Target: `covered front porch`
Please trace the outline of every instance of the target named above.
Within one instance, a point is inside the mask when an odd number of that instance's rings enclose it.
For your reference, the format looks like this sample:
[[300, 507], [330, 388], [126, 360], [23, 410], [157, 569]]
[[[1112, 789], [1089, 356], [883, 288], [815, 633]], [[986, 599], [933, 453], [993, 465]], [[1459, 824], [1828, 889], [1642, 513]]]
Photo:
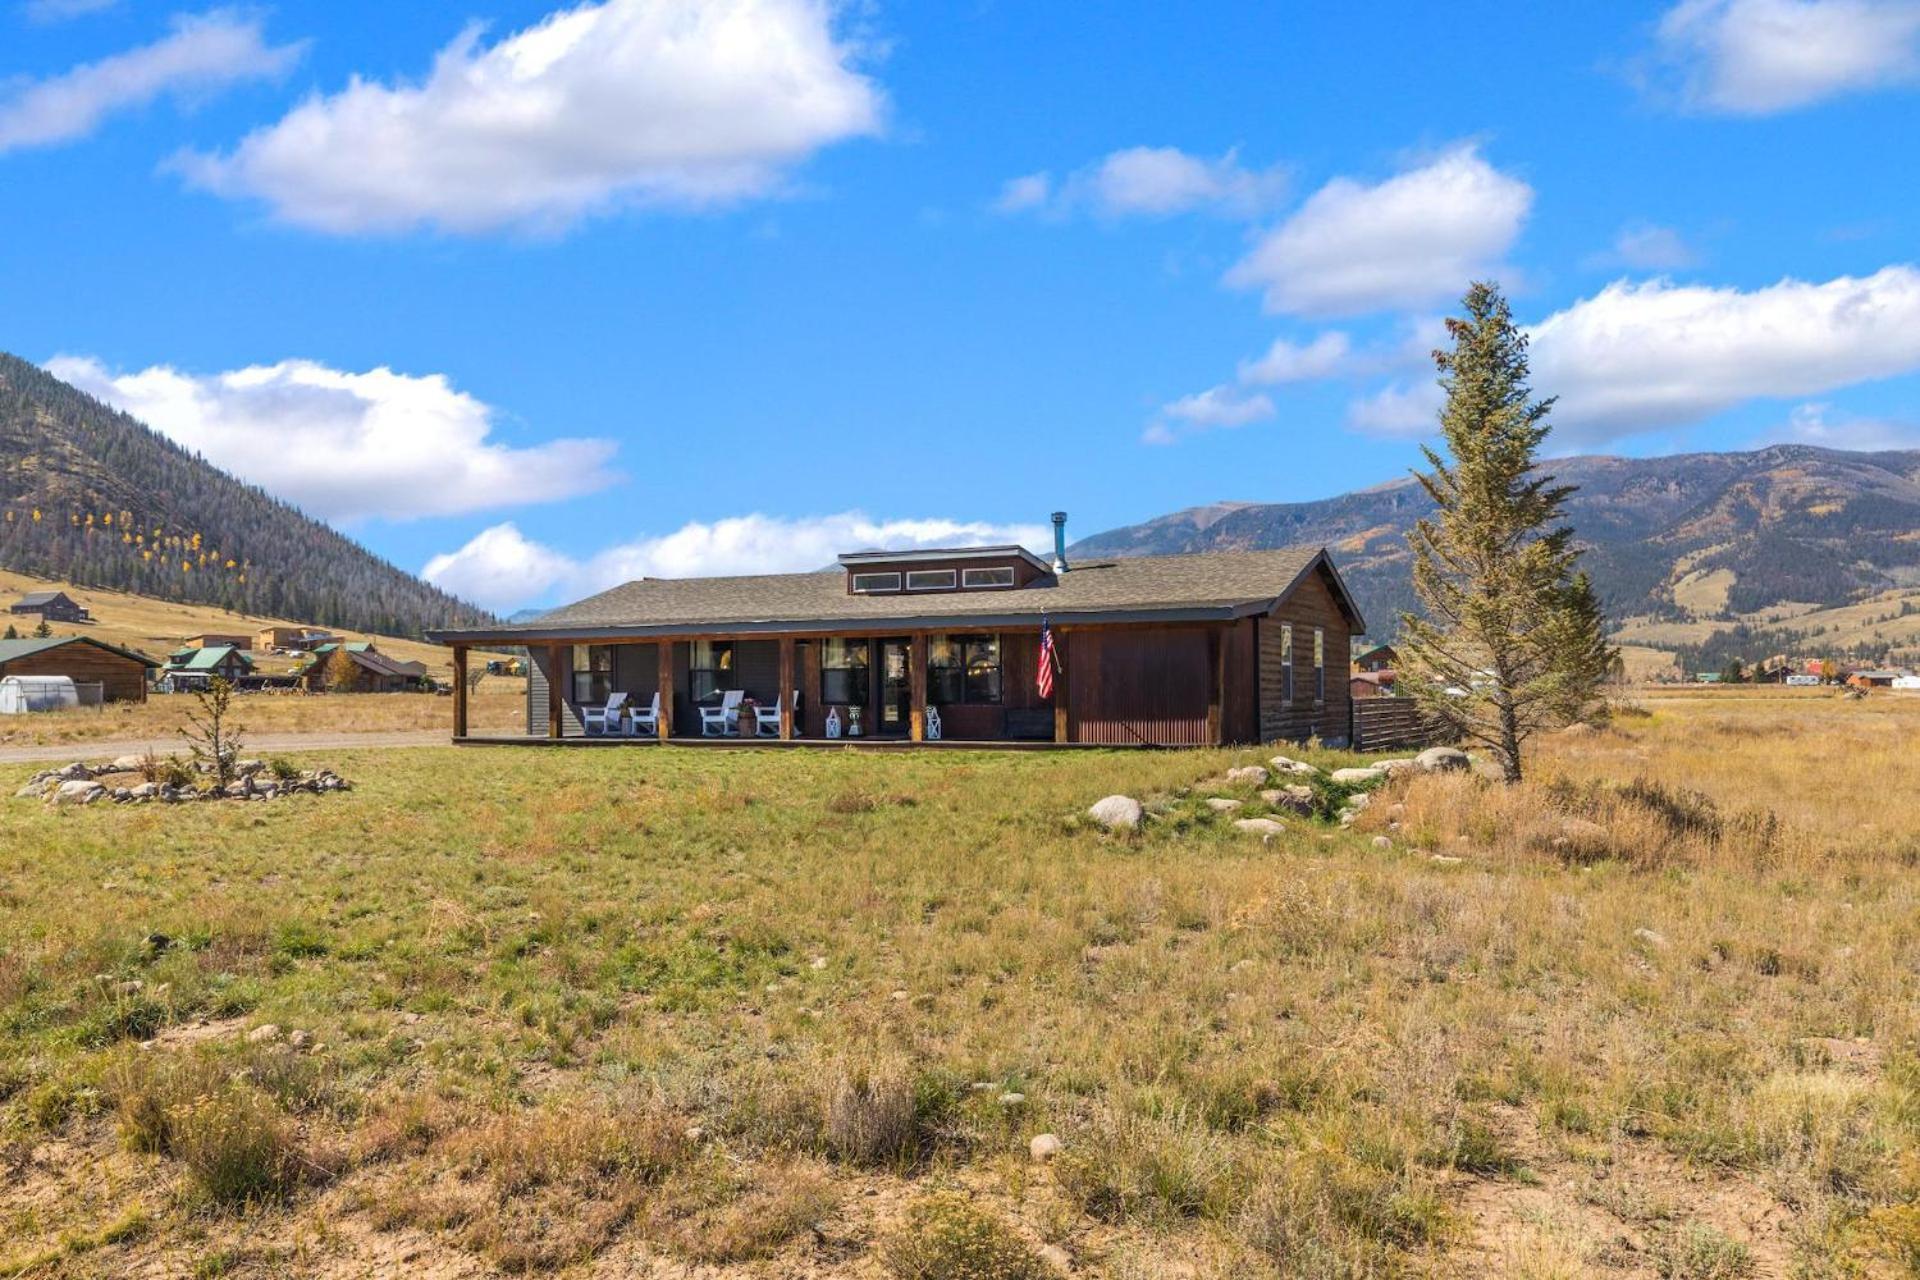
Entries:
[[[1038, 628], [984, 632], [891, 632], [883, 634], [744, 634], [531, 644], [525, 735], [469, 734], [466, 698], [470, 646], [454, 645], [455, 740], [477, 744], [542, 742], [580, 746], [658, 741], [711, 745], [899, 745], [943, 742], [1047, 745], [1068, 740], [1064, 698], [1041, 697], [1037, 686]], [[1056, 631], [1056, 647], [1064, 650], [1066, 638]]]

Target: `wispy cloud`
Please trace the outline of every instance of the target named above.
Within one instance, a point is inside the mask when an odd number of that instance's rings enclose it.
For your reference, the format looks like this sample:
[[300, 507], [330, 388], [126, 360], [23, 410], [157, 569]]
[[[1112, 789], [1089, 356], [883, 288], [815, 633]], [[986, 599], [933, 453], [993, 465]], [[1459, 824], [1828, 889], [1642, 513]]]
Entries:
[[188, 101], [249, 80], [273, 79], [282, 75], [300, 58], [304, 44], [268, 45], [259, 16], [222, 10], [174, 19], [172, 33], [153, 43], [75, 67], [54, 76], [0, 87], [0, 152], [68, 143], [95, 132], [111, 115], [145, 106], [165, 96]]
[[1242, 165], [1235, 150], [1216, 158], [1201, 157], [1176, 148], [1140, 146], [1118, 150], [1057, 180], [1045, 170], [1008, 180], [992, 205], [1001, 213], [1038, 212], [1057, 218], [1084, 211], [1103, 218], [1162, 217], [1202, 210], [1236, 218], [1252, 218], [1276, 206], [1286, 196], [1287, 176], [1283, 168], [1251, 169]]

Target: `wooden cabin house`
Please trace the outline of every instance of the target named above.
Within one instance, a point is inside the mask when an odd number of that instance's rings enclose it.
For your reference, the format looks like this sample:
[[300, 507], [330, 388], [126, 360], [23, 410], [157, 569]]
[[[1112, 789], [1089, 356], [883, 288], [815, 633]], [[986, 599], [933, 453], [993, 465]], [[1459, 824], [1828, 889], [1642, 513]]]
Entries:
[[[1325, 549], [1234, 552], [1066, 563], [1058, 516], [1054, 563], [1014, 546], [852, 553], [827, 572], [634, 581], [520, 624], [432, 632], [429, 638], [454, 647], [454, 737], [467, 740], [465, 667], [472, 646], [525, 645], [530, 659], [526, 741], [610, 735], [608, 706], [660, 711], [647, 736], [692, 741], [759, 736], [789, 741], [1038, 742], [1124, 746], [1195, 746], [1317, 736], [1338, 742], [1348, 734], [1349, 637], [1365, 624]], [[1050, 637], [1054, 659], [1042, 676], [1042, 636]]]

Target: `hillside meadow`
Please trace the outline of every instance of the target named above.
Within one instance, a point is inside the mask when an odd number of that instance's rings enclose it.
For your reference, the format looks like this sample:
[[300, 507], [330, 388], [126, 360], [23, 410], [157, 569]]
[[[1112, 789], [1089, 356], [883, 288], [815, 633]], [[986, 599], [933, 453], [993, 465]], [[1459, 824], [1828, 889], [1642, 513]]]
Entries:
[[[0, 806], [0, 1275], [1042, 1277], [1600, 1276], [1694, 1278], [1903, 1276], [1920, 1266], [1920, 817], [1911, 762], [1920, 698], [1666, 696], [1541, 743], [1533, 781], [1514, 791], [1462, 774], [1390, 782], [1351, 829], [1299, 817], [1264, 845], [1179, 794], [1262, 752], [1105, 753], [428, 749], [319, 756], [358, 784], [346, 795], [180, 808]], [[1104, 835], [1076, 815], [1115, 790], [1168, 811], [1138, 836]]]

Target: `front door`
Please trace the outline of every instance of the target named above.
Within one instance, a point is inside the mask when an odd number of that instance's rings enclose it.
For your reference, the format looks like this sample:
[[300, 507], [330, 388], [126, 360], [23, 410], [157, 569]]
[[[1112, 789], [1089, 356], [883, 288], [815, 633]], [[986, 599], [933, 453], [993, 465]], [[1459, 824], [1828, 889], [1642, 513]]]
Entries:
[[910, 642], [905, 638], [887, 638], [876, 641], [878, 652], [878, 684], [879, 718], [875, 732], [882, 735], [906, 735], [910, 730], [911, 697]]

